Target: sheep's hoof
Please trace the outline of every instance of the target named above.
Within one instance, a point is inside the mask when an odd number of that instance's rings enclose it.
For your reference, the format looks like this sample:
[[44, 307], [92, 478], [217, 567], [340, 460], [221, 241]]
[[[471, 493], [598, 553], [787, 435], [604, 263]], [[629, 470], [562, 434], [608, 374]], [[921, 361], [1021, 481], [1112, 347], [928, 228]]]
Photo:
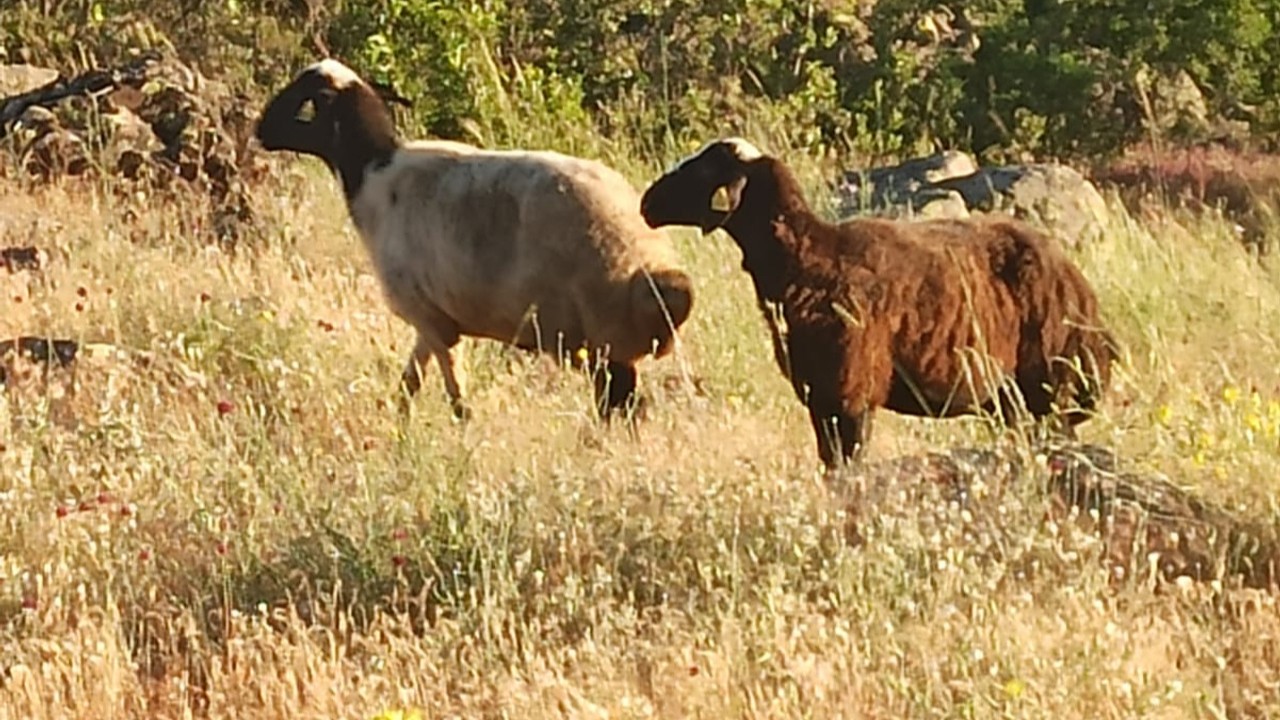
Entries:
[[413, 397], [405, 392], [397, 393], [396, 403], [397, 413], [401, 418], [406, 420], [412, 415], [412, 409]]
[[622, 404], [608, 406], [601, 408], [598, 415], [601, 422], [606, 426], [611, 425], [615, 418], [620, 418], [631, 426], [635, 426], [647, 419], [650, 405], [649, 399], [638, 395], [634, 395]]
[[451, 403], [452, 415], [455, 421], [461, 424], [466, 424], [470, 422], [473, 415], [471, 409], [466, 405], [459, 401]]
[[651, 405], [649, 398], [637, 395], [632, 398], [632, 400], [625, 409], [625, 415], [633, 424], [642, 422], [648, 419]]

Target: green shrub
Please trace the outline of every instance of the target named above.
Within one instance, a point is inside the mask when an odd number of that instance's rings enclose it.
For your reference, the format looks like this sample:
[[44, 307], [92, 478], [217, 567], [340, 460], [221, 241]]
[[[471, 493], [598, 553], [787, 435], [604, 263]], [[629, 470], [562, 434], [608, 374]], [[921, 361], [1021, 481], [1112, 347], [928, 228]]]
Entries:
[[[946, 147], [966, 148], [995, 160], [1031, 156], [1085, 158], [1109, 155], [1158, 131], [1189, 142], [1223, 134], [1228, 120], [1245, 124], [1259, 137], [1280, 127], [1279, 0], [1165, 0], [1144, 4], [1106, 0], [951, 0], [882, 0], [854, 5], [787, 0], [466, 0], [226, 0], [193, 4], [185, 0], [18, 0], [0, 12], [0, 44], [70, 68], [111, 59], [139, 38], [119, 30], [127, 20], [159, 29], [143, 39], [169, 38], [180, 54], [209, 73], [263, 92], [321, 53], [334, 55], [416, 100], [406, 131], [498, 144], [586, 142], [564, 128], [583, 129], [642, 148], [662, 148], [696, 138], [787, 126], [790, 146], [813, 155], [832, 147], [876, 158]], [[1194, 123], [1152, 122], [1151, 82], [1184, 73], [1205, 96], [1205, 116]]]

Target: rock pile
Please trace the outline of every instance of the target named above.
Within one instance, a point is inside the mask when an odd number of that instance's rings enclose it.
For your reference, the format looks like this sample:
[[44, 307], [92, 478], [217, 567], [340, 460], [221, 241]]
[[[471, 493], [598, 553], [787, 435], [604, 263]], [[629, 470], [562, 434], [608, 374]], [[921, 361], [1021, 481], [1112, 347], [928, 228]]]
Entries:
[[968, 156], [955, 150], [908, 160], [898, 165], [846, 172], [837, 188], [841, 212], [846, 215], [869, 213], [898, 217], [906, 216], [962, 218], [976, 212], [1003, 212], [1039, 225], [1069, 245], [1092, 242], [1102, 237], [1109, 222], [1109, 209], [1101, 194], [1082, 174], [1067, 166], [1050, 163], [980, 167]]
[[265, 170], [265, 161], [251, 150], [252, 110], [248, 99], [232, 93], [225, 85], [207, 79], [169, 53], [151, 51], [116, 69], [91, 71], [69, 79], [54, 71], [24, 66], [0, 66], [0, 85], [8, 94], [0, 98], [0, 138], [5, 138], [18, 162], [18, 171], [38, 182], [51, 182], [60, 177], [89, 175], [113, 178], [117, 192], [131, 196], [191, 192], [208, 199], [210, 231], [219, 242], [234, 244], [254, 217], [245, 184], [258, 178]]

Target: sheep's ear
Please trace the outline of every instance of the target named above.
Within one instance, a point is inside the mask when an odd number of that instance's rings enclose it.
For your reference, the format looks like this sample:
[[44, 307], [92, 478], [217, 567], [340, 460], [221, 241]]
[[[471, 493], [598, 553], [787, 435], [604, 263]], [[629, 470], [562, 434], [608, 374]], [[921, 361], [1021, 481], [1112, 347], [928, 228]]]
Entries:
[[716, 188], [710, 199], [710, 205], [700, 225], [704, 235], [722, 226], [733, 214], [739, 207], [743, 190], [747, 182], [744, 176]]
[[734, 212], [740, 203], [742, 191], [746, 183], [746, 177], [739, 177], [730, 183], [717, 187], [712, 196], [710, 205], [711, 211], [727, 214]]
[[728, 214], [736, 211], [740, 205], [742, 193], [745, 187], [747, 180], [745, 176], [740, 176], [728, 184], [723, 186], [717, 190], [716, 195], [719, 196], [723, 191], [723, 207], [718, 207], [714, 196], [712, 205], [714, 210]]
[[715, 191], [711, 199], [711, 209], [716, 212], [727, 213], [732, 210], [732, 201], [729, 195], [728, 186], [720, 186]]

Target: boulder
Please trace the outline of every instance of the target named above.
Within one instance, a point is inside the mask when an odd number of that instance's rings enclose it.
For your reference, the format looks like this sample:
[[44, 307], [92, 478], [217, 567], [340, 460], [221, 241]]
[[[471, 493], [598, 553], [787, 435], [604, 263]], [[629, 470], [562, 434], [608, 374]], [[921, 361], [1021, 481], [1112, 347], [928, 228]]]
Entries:
[[1034, 223], [1069, 245], [1095, 241], [1104, 235], [1110, 213], [1105, 201], [1095, 186], [1080, 173], [1067, 166], [1050, 163], [984, 167], [980, 168], [964, 153], [950, 151], [860, 173], [848, 173], [838, 188], [842, 213], [846, 215], [866, 213], [896, 217], [938, 217], [961, 218], [976, 212], [1001, 212]]
[[58, 77], [58, 71], [26, 64], [0, 64], [0, 98], [32, 91], [49, 83]]

